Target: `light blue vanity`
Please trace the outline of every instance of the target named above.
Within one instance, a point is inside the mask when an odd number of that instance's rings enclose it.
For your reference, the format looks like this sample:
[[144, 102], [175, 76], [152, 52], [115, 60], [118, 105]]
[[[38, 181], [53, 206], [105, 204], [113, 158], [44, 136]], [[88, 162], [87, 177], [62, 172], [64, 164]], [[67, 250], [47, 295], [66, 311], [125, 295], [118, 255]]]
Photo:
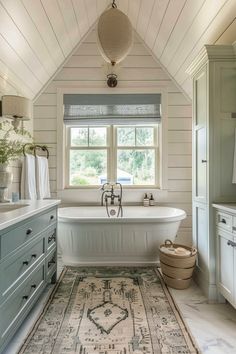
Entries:
[[14, 206], [13, 204], [7, 206], [0, 205], [0, 353], [1, 353], [33, 306], [48, 283], [56, 283], [57, 255], [57, 212], [58, 200], [41, 200], [27, 203], [22, 203]]

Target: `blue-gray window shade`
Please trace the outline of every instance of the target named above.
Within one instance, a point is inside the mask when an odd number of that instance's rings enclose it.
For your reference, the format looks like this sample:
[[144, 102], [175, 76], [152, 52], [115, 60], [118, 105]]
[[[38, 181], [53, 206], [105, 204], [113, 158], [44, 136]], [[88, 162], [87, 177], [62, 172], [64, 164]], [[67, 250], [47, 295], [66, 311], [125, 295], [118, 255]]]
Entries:
[[64, 94], [63, 102], [64, 104], [64, 123], [67, 125], [95, 125], [126, 124], [138, 124], [159, 123], [161, 119], [161, 94]]

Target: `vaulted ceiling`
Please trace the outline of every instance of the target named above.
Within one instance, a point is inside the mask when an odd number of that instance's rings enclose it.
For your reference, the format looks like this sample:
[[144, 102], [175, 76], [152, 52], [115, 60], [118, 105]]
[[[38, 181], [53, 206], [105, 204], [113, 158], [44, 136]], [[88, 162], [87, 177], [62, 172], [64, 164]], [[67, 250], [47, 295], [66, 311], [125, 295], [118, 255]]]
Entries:
[[[0, 94], [19, 94], [34, 99], [60, 69], [64, 63], [83, 40], [88, 32], [93, 28], [100, 14], [113, 1], [109, 0], [0, 0]], [[191, 81], [186, 72], [187, 67], [198, 53], [204, 44], [229, 44], [236, 40], [236, 0], [116, 0], [118, 7], [128, 15], [137, 33], [154, 56], [189, 97], [191, 97]]]

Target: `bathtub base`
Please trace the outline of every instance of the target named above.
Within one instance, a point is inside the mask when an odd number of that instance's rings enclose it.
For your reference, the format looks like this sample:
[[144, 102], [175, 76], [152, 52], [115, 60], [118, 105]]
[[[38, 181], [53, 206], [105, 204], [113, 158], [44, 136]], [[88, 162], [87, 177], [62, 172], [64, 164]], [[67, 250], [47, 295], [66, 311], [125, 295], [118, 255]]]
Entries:
[[131, 266], [149, 266], [154, 265], [158, 267], [160, 266], [160, 262], [158, 259], [138, 258], [132, 258], [132, 259], [124, 257], [120, 258], [108, 257], [99, 258], [93, 257], [84, 258], [72, 257], [71, 256], [67, 257], [62, 256], [62, 261], [64, 265], [69, 266]]

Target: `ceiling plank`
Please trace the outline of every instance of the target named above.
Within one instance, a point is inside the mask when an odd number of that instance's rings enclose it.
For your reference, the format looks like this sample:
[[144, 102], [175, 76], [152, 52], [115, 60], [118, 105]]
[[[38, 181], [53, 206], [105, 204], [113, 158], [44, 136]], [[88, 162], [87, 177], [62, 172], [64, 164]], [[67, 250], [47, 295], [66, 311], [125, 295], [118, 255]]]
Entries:
[[[170, 62], [168, 66], [168, 70], [175, 76], [182, 64], [190, 54], [193, 49], [199, 41], [218, 13], [227, 0], [214, 0], [214, 2], [211, 0], [207, 0], [194, 20], [191, 26], [184, 37], [175, 55]], [[209, 43], [210, 42], [205, 42], [204, 44]]]
[[8, 68], [10, 70], [18, 76], [23, 80], [27, 86], [31, 87], [32, 90], [36, 92], [41, 89], [41, 82], [34, 76], [30, 70], [16, 53], [9, 45], [1, 35], [0, 36], [1, 60]]
[[4, 62], [0, 60], [0, 73], [1, 77], [19, 92], [22, 93], [20, 94], [29, 98], [34, 97], [36, 91], [33, 90], [31, 86], [26, 85], [26, 83], [23, 77], [19, 77], [17, 72], [14, 73], [11, 69], [10, 71], [9, 68]]
[[186, 33], [192, 24], [192, 23], [203, 5], [205, 1], [206, 0], [188, 0], [186, 4], [183, 9], [183, 10], [175, 27], [175, 29], [168, 40], [164, 49], [160, 56], [160, 58], [165, 65], [165, 67], [168, 67], [168, 63], [170, 62], [178, 48]]
[[56, 70], [56, 65], [53, 60], [48, 49], [45, 44], [40, 33], [29, 15], [21, 1], [17, 0], [1, 0], [1, 2], [7, 12], [12, 19], [19, 30], [25, 38], [29, 45], [32, 49], [34, 53], [38, 58], [41, 64], [50, 75]]
[[89, 27], [88, 15], [87, 12], [84, 1], [82, 0], [72, 0], [72, 2], [75, 12], [77, 19], [78, 25], [79, 23], [80, 32], [81, 36], [84, 36], [87, 31]]
[[175, 26], [184, 7], [186, 2], [186, 0], [178, 0], [176, 3], [176, 0], [171, 0], [165, 13], [161, 26], [154, 43], [153, 50], [156, 56], [159, 58], [162, 53], [166, 43], [171, 35], [175, 28]]
[[166, 11], [170, 0], [165, 0], [159, 1], [155, 0], [155, 3], [153, 8], [152, 13], [147, 30], [144, 39], [149, 48], [153, 48], [154, 43], [156, 38], [158, 34]]
[[137, 25], [137, 31], [142, 38], [144, 38], [149, 24], [153, 9], [155, 2], [154, 0], [142, 0], [141, 3]]
[[25, 63], [31, 71], [33, 75], [37, 77], [37, 79], [43, 82], [49, 78], [49, 74], [47, 73], [35, 54], [21, 33], [0, 3], [0, 33], [2, 36], [14, 50], [17, 54]]
[[70, 37], [72, 44], [72, 46], [75, 46], [79, 41], [81, 37], [77, 20], [72, 2], [71, 0], [57, 0], [61, 11], [61, 13], [64, 19], [65, 26]]
[[129, 2], [128, 16], [132, 24], [134, 29], [136, 29], [137, 23], [137, 22], [139, 15], [141, 4], [141, 0], [133, 0]]
[[93, 1], [95, 0], [85, 0], [85, 5], [87, 12], [88, 19], [89, 23], [89, 26], [92, 26], [97, 19], [98, 16], [96, 2]]
[[58, 67], [65, 58], [63, 51], [59, 43], [55, 34], [48, 18], [40, 1], [41, 0], [35, 0], [32, 7], [32, 0], [21, 0], [25, 8], [35, 25], [38, 29], [42, 38], [43, 38], [44, 42], [48, 49], [57, 67]]
[[71, 52], [72, 48], [72, 43], [69, 34], [68, 34], [66, 26], [58, 4], [56, 0], [41, 0], [41, 2], [50, 22], [53, 29], [56, 37], [58, 41], [59, 42], [65, 56], [65, 57]]

